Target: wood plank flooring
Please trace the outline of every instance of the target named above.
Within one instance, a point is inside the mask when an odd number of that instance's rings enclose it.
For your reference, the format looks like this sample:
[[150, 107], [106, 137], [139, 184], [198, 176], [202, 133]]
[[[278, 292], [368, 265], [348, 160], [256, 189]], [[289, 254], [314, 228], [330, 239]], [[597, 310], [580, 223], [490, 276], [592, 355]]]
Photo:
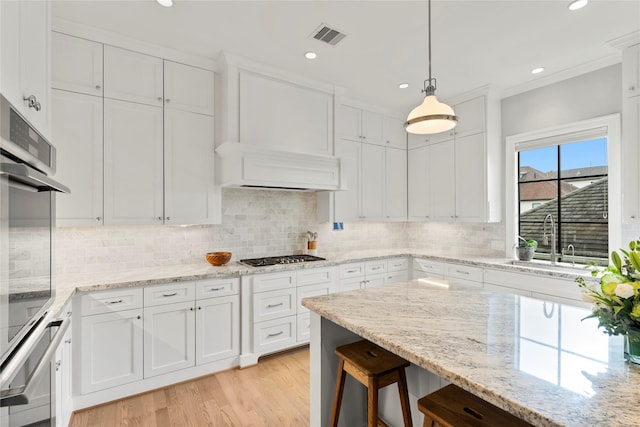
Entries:
[[123, 426], [160, 427], [198, 427], [211, 426], [258, 427], [263, 426], [286, 427], [304, 427], [309, 425], [309, 354], [308, 347], [263, 359], [258, 365], [244, 369], [233, 369], [83, 410], [73, 414], [69, 427], [114, 427]]

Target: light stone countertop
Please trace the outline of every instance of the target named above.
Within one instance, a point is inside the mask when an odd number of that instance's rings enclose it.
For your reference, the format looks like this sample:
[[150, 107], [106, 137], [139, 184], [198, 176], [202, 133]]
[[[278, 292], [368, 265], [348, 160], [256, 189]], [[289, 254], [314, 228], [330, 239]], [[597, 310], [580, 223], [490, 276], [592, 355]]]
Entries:
[[[57, 313], [76, 292], [89, 292], [130, 287], [154, 285], [164, 283], [229, 277], [313, 268], [332, 266], [349, 262], [364, 262], [381, 258], [411, 256], [417, 258], [426, 258], [435, 261], [454, 263], [483, 267], [490, 267], [513, 271], [530, 272], [535, 270], [529, 268], [507, 264], [508, 258], [491, 258], [472, 256], [446, 257], [413, 249], [385, 249], [381, 250], [363, 250], [337, 255], [319, 254], [327, 260], [299, 264], [279, 265], [264, 267], [250, 267], [235, 262], [219, 267], [209, 265], [203, 257], [202, 263], [154, 267], [117, 271], [109, 271], [98, 273], [83, 273], [60, 275], [56, 276], [56, 299], [50, 311]], [[540, 269], [536, 269], [535, 273], [558, 277], [573, 278], [579, 274], [587, 273], [577, 269], [572, 273]]]
[[415, 364], [538, 426], [625, 426], [640, 425], [637, 390], [640, 386], [640, 366], [624, 362], [622, 337], [609, 337], [598, 330], [596, 319], [580, 320], [591, 313], [586, 309], [509, 294], [488, 292], [477, 288], [429, 284], [425, 279], [303, 299], [303, 305], [327, 319], [397, 354]]

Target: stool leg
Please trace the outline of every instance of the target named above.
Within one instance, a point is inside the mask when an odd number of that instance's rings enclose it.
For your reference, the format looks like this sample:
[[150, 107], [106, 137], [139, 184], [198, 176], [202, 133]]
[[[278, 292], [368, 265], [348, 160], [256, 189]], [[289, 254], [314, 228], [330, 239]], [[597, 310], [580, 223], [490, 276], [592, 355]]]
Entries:
[[375, 377], [369, 377], [368, 382], [368, 406], [367, 404], [368, 412], [368, 427], [378, 427], [378, 379]]
[[336, 388], [332, 410], [330, 427], [337, 427], [343, 394], [344, 389], [344, 385], [346, 377], [346, 373], [344, 370], [344, 359], [340, 358], [339, 360], [337, 376], [336, 384]]
[[413, 427], [412, 422], [411, 412], [409, 400], [408, 395], [408, 390], [405, 370], [400, 368], [399, 376], [398, 387], [403, 415], [405, 427]]
[[423, 427], [434, 427], [436, 422], [429, 417], [425, 415], [423, 425]]

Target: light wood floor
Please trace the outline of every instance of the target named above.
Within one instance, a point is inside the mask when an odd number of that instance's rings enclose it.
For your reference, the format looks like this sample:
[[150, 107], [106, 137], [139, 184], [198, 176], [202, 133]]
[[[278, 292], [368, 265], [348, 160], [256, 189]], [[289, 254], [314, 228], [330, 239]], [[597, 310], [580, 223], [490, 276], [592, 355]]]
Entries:
[[303, 427], [309, 425], [309, 354], [308, 347], [261, 360], [258, 365], [243, 369], [233, 369], [87, 409], [74, 413], [69, 427], [168, 426], [200, 427], [209, 426], [221, 427], [226, 426], [249, 427], [267, 426], [282, 427]]

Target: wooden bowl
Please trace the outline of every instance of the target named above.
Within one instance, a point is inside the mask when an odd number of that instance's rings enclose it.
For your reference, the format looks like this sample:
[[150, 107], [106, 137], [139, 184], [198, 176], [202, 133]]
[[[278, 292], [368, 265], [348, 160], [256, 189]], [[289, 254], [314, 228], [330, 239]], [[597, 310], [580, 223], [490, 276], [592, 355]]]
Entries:
[[206, 254], [206, 258], [209, 263], [214, 266], [221, 266], [227, 264], [231, 260], [232, 254], [231, 252], [211, 252]]

